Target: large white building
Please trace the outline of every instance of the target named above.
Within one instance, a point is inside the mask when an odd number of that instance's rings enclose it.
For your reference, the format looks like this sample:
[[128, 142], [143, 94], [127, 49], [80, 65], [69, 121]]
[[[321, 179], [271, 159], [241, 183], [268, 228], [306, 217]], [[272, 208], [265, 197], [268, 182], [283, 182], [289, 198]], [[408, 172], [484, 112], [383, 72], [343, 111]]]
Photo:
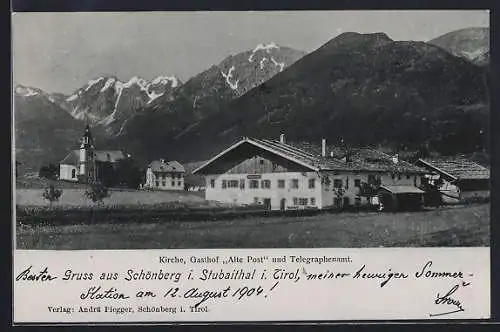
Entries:
[[179, 162], [175, 161], [166, 161], [163, 159], [153, 161], [149, 164], [146, 173], [146, 182], [144, 187], [148, 189], [169, 190], [185, 190], [184, 179], [185, 169]]
[[[248, 205], [253, 204], [262, 204], [271, 210], [280, 210], [310, 208], [324, 209], [324, 208], [366, 204], [376, 197], [380, 198], [388, 205], [422, 204], [424, 192], [418, 188], [421, 179], [428, 171], [392, 156], [372, 149], [343, 149], [335, 147], [328, 147], [324, 139], [319, 145], [302, 143], [286, 143], [282, 134], [279, 141], [253, 138], [244, 138], [218, 154], [192, 172], [203, 175], [206, 181], [206, 199], [216, 201]], [[361, 188], [367, 183], [377, 183], [377, 194], [371, 197], [363, 195]]]

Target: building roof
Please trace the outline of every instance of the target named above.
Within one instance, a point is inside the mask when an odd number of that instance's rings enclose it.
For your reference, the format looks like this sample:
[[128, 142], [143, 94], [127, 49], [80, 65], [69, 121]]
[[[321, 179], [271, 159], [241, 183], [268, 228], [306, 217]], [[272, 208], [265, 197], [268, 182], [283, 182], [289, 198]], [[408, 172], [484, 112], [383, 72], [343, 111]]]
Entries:
[[393, 194], [423, 194], [426, 193], [422, 190], [416, 187], [412, 186], [396, 186], [384, 185], [379, 187], [381, 188], [379, 189], [383, 189]]
[[[392, 160], [392, 157], [384, 153], [365, 148], [352, 150], [351, 156], [350, 160], [342, 159], [342, 149], [335, 147], [327, 147], [326, 156], [322, 157], [320, 145], [302, 142], [300, 143], [282, 143], [279, 141], [266, 139], [244, 138], [212, 158], [194, 170], [193, 173], [197, 173], [227, 153], [237, 148], [243, 144], [251, 144], [265, 150], [273, 153], [315, 171], [325, 170], [346, 171], [364, 171], [385, 172], [428, 173], [425, 169], [400, 160], [396, 165]], [[373, 160], [369, 161], [370, 157]]]
[[486, 180], [490, 178], [490, 171], [489, 169], [474, 162], [463, 158], [435, 158], [433, 159], [419, 159], [420, 164], [441, 174], [451, 180]]
[[[126, 155], [122, 151], [116, 150], [94, 150], [94, 156], [95, 160], [99, 162], [109, 162], [114, 163], [121, 159], [125, 159]], [[80, 150], [72, 150], [59, 164], [78, 165], [80, 158]]]
[[181, 164], [177, 161], [176, 161], [155, 160], [150, 163], [148, 167], [150, 167], [153, 172], [177, 172], [181, 173], [185, 172], [185, 170], [182, 164]]

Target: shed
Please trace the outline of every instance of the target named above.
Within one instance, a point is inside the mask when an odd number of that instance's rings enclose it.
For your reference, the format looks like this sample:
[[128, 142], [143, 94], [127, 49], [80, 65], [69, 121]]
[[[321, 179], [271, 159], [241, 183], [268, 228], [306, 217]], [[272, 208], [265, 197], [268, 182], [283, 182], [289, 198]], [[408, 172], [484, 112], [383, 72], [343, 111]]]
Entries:
[[419, 210], [423, 207], [424, 201], [424, 196], [425, 192], [417, 187], [411, 186], [394, 186], [384, 185], [380, 187], [378, 193], [379, 201], [383, 209], [394, 211], [409, 210]]

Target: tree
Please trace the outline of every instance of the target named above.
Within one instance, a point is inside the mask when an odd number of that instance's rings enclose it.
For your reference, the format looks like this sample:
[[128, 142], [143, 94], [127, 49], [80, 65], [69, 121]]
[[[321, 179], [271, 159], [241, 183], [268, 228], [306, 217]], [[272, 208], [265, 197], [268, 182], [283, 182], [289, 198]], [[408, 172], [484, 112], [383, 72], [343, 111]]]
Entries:
[[63, 193], [63, 191], [64, 190], [55, 188], [54, 185], [50, 184], [47, 188], [46, 187], [42, 195], [44, 199], [48, 200], [49, 202], [49, 207], [52, 208], [53, 201], [54, 202], [55, 202], [59, 200]]
[[110, 197], [111, 195], [107, 187], [100, 183], [96, 183], [90, 185], [85, 192], [85, 196], [90, 199], [95, 203], [98, 205], [102, 204], [104, 199]]
[[44, 178], [46, 178], [50, 180], [56, 180], [58, 177], [59, 172], [59, 168], [55, 165], [54, 164], [50, 164], [47, 166], [42, 166], [39, 171], [39, 177]]
[[[85, 192], [85, 196], [93, 201], [98, 206], [102, 204], [104, 199], [110, 197], [111, 195], [107, 187], [100, 183], [96, 183], [89, 185]], [[92, 217], [91, 222], [94, 223], [95, 217], [95, 209], [92, 209]]]
[[425, 205], [429, 206], [440, 207], [443, 203], [442, 194], [439, 189], [443, 183], [441, 176], [439, 178], [432, 181], [423, 182], [419, 188], [425, 192], [424, 197], [424, 201]]
[[381, 184], [381, 182], [380, 178], [376, 177], [370, 177], [369, 176], [368, 181], [364, 181], [360, 183], [360, 185], [358, 195], [362, 197], [366, 197], [370, 198], [375, 196], [378, 194], [378, 190]]
[[137, 189], [143, 180], [145, 172], [139, 168], [135, 160], [131, 158], [127, 158], [118, 161], [115, 166], [115, 175], [116, 183], [127, 186], [128, 188]]

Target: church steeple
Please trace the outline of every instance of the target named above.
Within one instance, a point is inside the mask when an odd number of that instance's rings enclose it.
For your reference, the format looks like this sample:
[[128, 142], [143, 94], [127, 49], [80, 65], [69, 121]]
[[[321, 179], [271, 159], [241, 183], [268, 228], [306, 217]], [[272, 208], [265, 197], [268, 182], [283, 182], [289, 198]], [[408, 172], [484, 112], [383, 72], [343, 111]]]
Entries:
[[81, 180], [87, 183], [92, 183], [95, 179], [95, 173], [94, 150], [94, 145], [92, 135], [90, 129], [88, 123], [81, 138], [79, 168], [79, 173]]
[[90, 129], [90, 127], [87, 123], [84, 133], [81, 138], [81, 144], [80, 149], [85, 148], [89, 149], [93, 149], [94, 147], [94, 145], [92, 135]]

